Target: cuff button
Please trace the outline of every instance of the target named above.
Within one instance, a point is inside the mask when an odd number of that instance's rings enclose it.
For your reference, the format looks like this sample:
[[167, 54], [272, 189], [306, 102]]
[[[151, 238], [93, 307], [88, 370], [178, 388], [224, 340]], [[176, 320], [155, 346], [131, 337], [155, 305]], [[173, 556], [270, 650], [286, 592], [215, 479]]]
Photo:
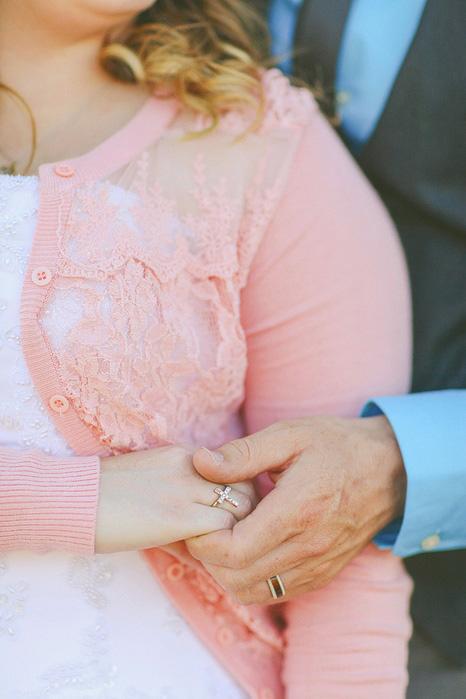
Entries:
[[440, 538], [438, 534], [432, 534], [424, 539], [421, 544], [422, 549], [425, 551], [430, 551], [438, 547], [440, 543]]

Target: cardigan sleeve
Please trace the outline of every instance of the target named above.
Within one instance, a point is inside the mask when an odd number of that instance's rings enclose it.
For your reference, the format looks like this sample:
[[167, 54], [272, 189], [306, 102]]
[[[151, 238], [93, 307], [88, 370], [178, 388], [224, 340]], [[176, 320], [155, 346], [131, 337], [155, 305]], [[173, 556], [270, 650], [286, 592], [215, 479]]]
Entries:
[[38, 450], [22, 451], [0, 448], [0, 551], [24, 550], [41, 551], [60, 549], [90, 556], [94, 551], [95, 534], [100, 468], [99, 457], [52, 457]]
[[410, 376], [411, 327], [408, 276], [400, 245], [394, 228], [378, 197], [321, 114], [314, 113], [304, 133], [291, 168], [284, 193], [256, 254], [242, 297], [241, 312], [247, 340], [248, 358], [245, 403], [246, 430], [252, 433], [276, 421], [319, 414], [357, 416], [363, 404], [375, 393], [386, 395], [404, 392], [408, 389]]

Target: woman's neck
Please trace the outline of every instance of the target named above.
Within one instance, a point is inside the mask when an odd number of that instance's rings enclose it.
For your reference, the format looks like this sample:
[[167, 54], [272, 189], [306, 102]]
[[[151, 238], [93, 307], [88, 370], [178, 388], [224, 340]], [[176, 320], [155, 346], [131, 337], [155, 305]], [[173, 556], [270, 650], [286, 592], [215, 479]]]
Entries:
[[[105, 37], [105, 32], [97, 32], [89, 36], [71, 36], [50, 31], [34, 17], [24, 16], [11, 8], [15, 3], [0, 3], [0, 81], [16, 91], [27, 103], [34, 117], [37, 129], [37, 151], [30, 172], [34, 172], [41, 163], [74, 157], [88, 151], [110, 135], [132, 117], [146, 99], [147, 91], [141, 87], [119, 83], [101, 69], [98, 63], [98, 54]], [[0, 167], [10, 160], [17, 163], [17, 170], [21, 172], [30, 156], [31, 127], [26, 113], [7, 91], [0, 90]]]

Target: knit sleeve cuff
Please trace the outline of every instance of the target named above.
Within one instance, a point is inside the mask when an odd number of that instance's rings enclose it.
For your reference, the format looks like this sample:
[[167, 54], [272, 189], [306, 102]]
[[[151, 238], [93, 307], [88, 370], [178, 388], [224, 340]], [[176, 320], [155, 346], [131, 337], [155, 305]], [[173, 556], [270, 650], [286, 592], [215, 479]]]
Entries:
[[98, 457], [70, 457], [58, 458], [49, 456], [37, 450], [24, 452], [8, 449], [0, 449], [0, 551], [22, 550], [35, 551], [64, 550], [85, 555], [93, 555], [95, 547], [95, 535], [99, 484], [100, 462]]

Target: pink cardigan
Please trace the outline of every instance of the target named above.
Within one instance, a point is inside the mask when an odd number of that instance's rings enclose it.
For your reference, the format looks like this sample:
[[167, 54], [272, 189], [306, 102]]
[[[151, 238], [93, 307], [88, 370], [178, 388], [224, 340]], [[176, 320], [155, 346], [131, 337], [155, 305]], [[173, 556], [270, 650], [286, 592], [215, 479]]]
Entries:
[[[210, 447], [283, 418], [320, 413], [354, 415], [370, 394], [406, 391], [409, 378], [410, 327], [407, 277], [396, 235], [381, 204], [305, 91], [293, 89], [279, 73], [273, 70], [264, 77], [267, 104], [260, 129], [242, 136], [250, 114], [227, 113], [217, 131], [197, 139], [182, 139], [185, 134], [205, 126], [200, 119], [180, 110], [176, 103], [150, 98], [136, 118], [86, 156], [40, 167], [41, 199], [38, 224], [22, 296], [21, 325], [23, 349], [36, 390], [77, 457], [53, 458], [41, 453], [0, 449], [0, 550], [65, 550], [93, 554], [100, 456], [186, 441]], [[207, 645], [252, 697], [266, 698], [283, 696], [279, 669], [283, 642], [266, 609], [240, 608], [180, 548], [179, 556], [156, 550], [144, 552], [162, 586]], [[58, 312], [63, 333], [48, 332], [47, 316]], [[69, 319], [66, 300], [70, 293], [81, 310]]]

